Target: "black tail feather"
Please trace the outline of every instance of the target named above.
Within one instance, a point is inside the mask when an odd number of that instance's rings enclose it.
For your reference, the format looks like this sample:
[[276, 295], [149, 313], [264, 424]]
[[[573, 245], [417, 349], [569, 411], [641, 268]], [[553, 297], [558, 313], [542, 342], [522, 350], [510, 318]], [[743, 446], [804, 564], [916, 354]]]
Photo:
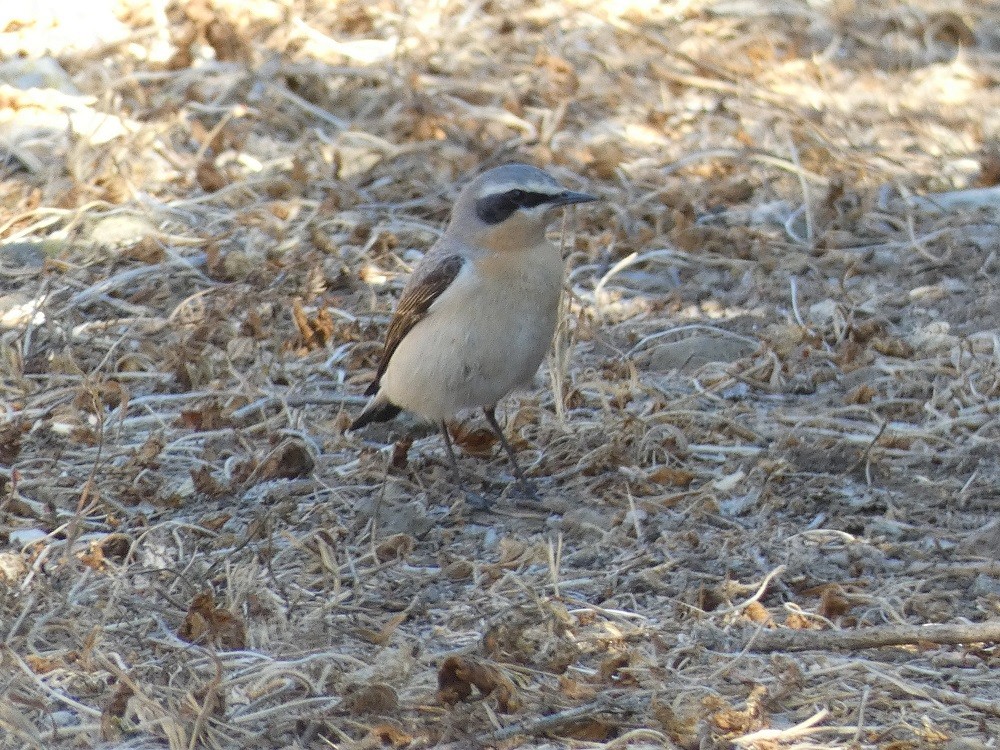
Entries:
[[347, 430], [352, 431], [361, 428], [373, 422], [382, 422], [391, 420], [399, 414], [403, 409], [389, 402], [377, 402], [377, 401], [369, 404], [361, 414], [353, 421]]

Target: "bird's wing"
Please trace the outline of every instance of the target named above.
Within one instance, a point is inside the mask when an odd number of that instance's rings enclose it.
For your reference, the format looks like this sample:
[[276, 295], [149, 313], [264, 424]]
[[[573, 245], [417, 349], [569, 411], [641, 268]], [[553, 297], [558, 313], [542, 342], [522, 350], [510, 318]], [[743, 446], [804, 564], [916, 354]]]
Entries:
[[430, 307], [452, 283], [461, 271], [465, 261], [460, 255], [452, 254], [441, 257], [425, 271], [412, 279], [405, 288], [395, 310], [388, 329], [385, 343], [380, 362], [373, 381], [366, 391], [366, 395], [374, 395], [378, 390], [380, 381], [388, 366], [390, 360], [400, 343], [412, 328], [425, 317]]

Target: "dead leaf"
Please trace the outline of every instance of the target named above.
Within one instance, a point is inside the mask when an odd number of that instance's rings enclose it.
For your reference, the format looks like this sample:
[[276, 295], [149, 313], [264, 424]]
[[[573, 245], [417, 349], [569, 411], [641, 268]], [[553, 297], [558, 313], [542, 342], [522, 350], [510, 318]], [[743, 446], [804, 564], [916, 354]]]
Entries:
[[690, 471], [663, 466], [655, 469], [648, 474], [646, 478], [650, 481], [663, 485], [688, 487], [697, 475]]
[[866, 404], [871, 402], [876, 393], [874, 388], [867, 384], [860, 384], [846, 394], [844, 398], [844, 402], [849, 405]]
[[449, 656], [441, 664], [438, 674], [438, 699], [448, 705], [453, 705], [460, 701], [465, 701], [473, 697], [473, 687], [484, 697], [494, 694], [499, 711], [507, 713], [517, 711], [521, 704], [514, 684], [498, 667], [481, 660], [466, 656]]
[[757, 624], [764, 624], [773, 625], [774, 623], [770, 613], [760, 602], [754, 601], [744, 608], [743, 613], [744, 617]]
[[515, 567], [530, 561], [531, 555], [531, 550], [528, 544], [516, 538], [505, 536], [500, 540], [499, 549], [499, 564], [504, 567]]
[[80, 411], [98, 415], [103, 414], [105, 408], [112, 409], [116, 408], [128, 399], [127, 393], [117, 380], [102, 380], [97, 382], [87, 382], [79, 388], [72, 403]]
[[199, 405], [197, 409], [182, 410], [175, 426], [199, 431], [212, 431], [233, 427], [229, 413], [218, 402], [210, 401]]
[[390, 618], [380, 629], [376, 630], [368, 628], [357, 628], [357, 635], [364, 640], [375, 645], [386, 645], [393, 634], [398, 628], [409, 616], [405, 611]]
[[213, 532], [219, 531], [233, 516], [229, 513], [221, 513], [216, 515], [204, 517], [198, 521], [198, 525]]
[[152, 435], [137, 449], [132, 454], [128, 460], [129, 465], [138, 468], [159, 468], [155, 460], [160, 454], [165, 446], [163, 436], [158, 434]]
[[835, 619], [841, 617], [851, 610], [854, 606], [848, 598], [844, 596], [844, 592], [842, 588], [835, 584], [830, 584], [823, 587], [820, 599], [819, 614], [828, 619]]
[[195, 179], [199, 187], [207, 193], [213, 193], [222, 189], [228, 185], [230, 181], [215, 165], [213, 159], [209, 157], [199, 162], [195, 170]]
[[569, 738], [584, 742], [599, 743], [606, 742], [619, 732], [620, 726], [598, 718], [589, 718], [582, 721], [571, 723], [561, 728], [559, 732], [560, 736]]
[[274, 449], [260, 465], [256, 468], [255, 479], [257, 483], [274, 479], [294, 479], [307, 476], [312, 473], [315, 463], [310, 452], [303, 443], [297, 440], [287, 440]]
[[598, 689], [596, 686], [579, 681], [571, 678], [566, 675], [559, 676], [559, 686], [561, 691], [566, 697], [576, 701], [587, 701], [592, 699], [597, 695]]
[[240, 34], [238, 28], [228, 20], [217, 15], [215, 19], [205, 27], [205, 39], [213, 49], [218, 60], [223, 61], [248, 63], [253, 60], [253, 49], [249, 41]]
[[390, 464], [393, 468], [401, 471], [406, 469], [408, 462], [408, 452], [413, 443], [413, 438], [408, 435], [394, 442], [391, 455]]
[[473, 576], [475, 569], [474, 564], [467, 560], [454, 560], [446, 565], [441, 572], [442, 577], [450, 581], [468, 580]]
[[387, 723], [381, 723], [371, 727], [366, 736], [354, 743], [346, 743], [339, 745], [344, 750], [384, 750], [384, 748], [405, 748], [412, 744], [415, 738], [396, 725]]
[[213, 593], [207, 591], [194, 596], [184, 620], [177, 633], [178, 637], [190, 643], [209, 644], [224, 650], [240, 650], [246, 646], [246, 625], [241, 617], [226, 610], [215, 606]]
[[377, 559], [381, 562], [392, 560], [405, 558], [408, 554], [412, 552], [416, 545], [416, 541], [411, 535], [401, 533], [395, 534], [385, 539], [375, 546], [375, 552]]
[[704, 700], [705, 707], [713, 710], [712, 719], [718, 728], [728, 733], [743, 734], [760, 729], [765, 725], [762, 719], [764, 710], [763, 703], [767, 696], [767, 690], [764, 686], [756, 685], [750, 692], [744, 709], [737, 709], [730, 706], [721, 697], [713, 696]]
[[294, 298], [292, 306], [292, 317], [299, 335], [297, 341], [292, 345], [293, 350], [300, 354], [304, 354], [314, 350], [324, 348], [332, 341], [335, 327], [332, 315], [326, 307], [321, 308], [311, 317], [306, 313], [301, 298]]
[[79, 558], [82, 563], [94, 570], [102, 572], [107, 571], [109, 563], [122, 564], [131, 548], [132, 542], [131, 538], [122, 533], [113, 533], [91, 542], [86, 550], [79, 554]]
[[683, 747], [697, 746], [696, 739], [700, 711], [696, 710], [680, 714], [671, 706], [662, 700], [659, 696], [655, 696], [650, 702], [650, 713], [655, 720], [660, 723], [662, 728], [675, 743]]
[[399, 708], [399, 700], [396, 691], [390, 686], [384, 683], [369, 683], [365, 684], [350, 684], [345, 686], [342, 706], [353, 715], [386, 715], [395, 714]]
[[61, 669], [67, 667], [66, 660], [60, 656], [53, 657], [36, 654], [29, 654], [24, 657], [25, 662], [36, 675], [44, 675], [57, 669]]
[[621, 653], [611, 655], [602, 660], [599, 669], [598, 674], [594, 676], [594, 680], [605, 681], [614, 678], [622, 667], [628, 666], [631, 657], [628, 654]]
[[615, 179], [618, 167], [627, 159], [627, 154], [616, 141], [605, 140], [588, 147], [588, 169], [597, 177], [601, 179]]
[[480, 428], [466, 429], [463, 425], [450, 430], [455, 445], [459, 446], [463, 452], [469, 455], [483, 458], [492, 456], [494, 447], [498, 441], [497, 437], [490, 429]]
[[914, 351], [912, 347], [906, 342], [899, 338], [888, 336], [876, 336], [871, 341], [872, 348], [883, 355], [897, 358], [908, 359], [913, 357]]
[[794, 612], [790, 612], [786, 617], [785, 622], [786, 627], [797, 630], [818, 630], [822, 628], [815, 619], [807, 617], [804, 615]]
[[190, 472], [196, 492], [207, 497], [214, 498], [225, 496], [231, 492], [229, 485], [222, 483], [213, 476], [210, 467], [203, 465], [196, 469], [191, 469]]
[[128, 702], [134, 693], [131, 687], [126, 682], [120, 682], [106, 702], [102, 710], [100, 722], [102, 739], [109, 741], [118, 741], [124, 736], [123, 720], [127, 710]]
[[14, 464], [21, 450], [22, 438], [26, 425], [22, 425], [21, 421], [12, 421], [0, 426], [0, 465], [10, 466]]

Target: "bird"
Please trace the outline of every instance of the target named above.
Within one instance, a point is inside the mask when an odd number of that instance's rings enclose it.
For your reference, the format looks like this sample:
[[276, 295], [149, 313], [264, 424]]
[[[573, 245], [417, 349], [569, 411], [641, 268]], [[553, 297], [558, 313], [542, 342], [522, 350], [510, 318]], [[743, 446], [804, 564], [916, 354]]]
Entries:
[[465, 490], [445, 420], [467, 410], [480, 409], [510, 462], [519, 485], [526, 495], [535, 496], [496, 418], [497, 403], [514, 390], [529, 387], [552, 342], [558, 320], [565, 265], [558, 248], [546, 239], [546, 230], [557, 208], [598, 200], [594, 195], [565, 189], [551, 174], [528, 164], [513, 163], [489, 169], [470, 181], [459, 193], [442, 237], [422, 256], [405, 285], [390, 322], [376, 374], [365, 393], [371, 398], [348, 429], [357, 430], [371, 423], [390, 420], [405, 410], [439, 426], [457, 488]]

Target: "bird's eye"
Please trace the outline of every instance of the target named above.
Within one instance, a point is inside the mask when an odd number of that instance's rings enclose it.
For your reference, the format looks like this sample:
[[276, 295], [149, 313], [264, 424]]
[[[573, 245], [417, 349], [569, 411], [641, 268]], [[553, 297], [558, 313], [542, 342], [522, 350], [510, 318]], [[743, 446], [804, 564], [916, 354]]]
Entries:
[[525, 198], [526, 194], [524, 190], [518, 189], [514, 189], [509, 192], [510, 198], [516, 203], [520, 202]]

